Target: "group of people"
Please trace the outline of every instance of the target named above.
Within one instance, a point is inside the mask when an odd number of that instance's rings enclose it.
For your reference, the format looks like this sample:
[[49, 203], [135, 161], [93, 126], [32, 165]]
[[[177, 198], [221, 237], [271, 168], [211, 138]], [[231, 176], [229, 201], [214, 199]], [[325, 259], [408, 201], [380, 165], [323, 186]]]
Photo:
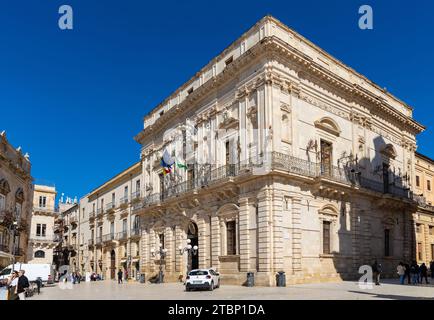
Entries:
[[[424, 262], [419, 266], [415, 260], [410, 265], [400, 262], [397, 267], [397, 272], [399, 276], [401, 284], [405, 284], [405, 279], [407, 279], [408, 283], [414, 285], [418, 284], [422, 284], [424, 279], [426, 284], [429, 284], [428, 277], [428, 268]], [[431, 261], [430, 264], [429, 269], [431, 273], [431, 278], [434, 279], [434, 261]]]
[[102, 280], [102, 278], [99, 274], [95, 273], [92, 273], [90, 276], [90, 281], [97, 281]]
[[30, 286], [28, 279], [25, 275], [25, 271], [23, 270], [19, 270], [21, 271], [13, 271], [11, 275], [8, 279], [7, 281], [8, 293], [8, 300], [26, 300], [26, 291]]

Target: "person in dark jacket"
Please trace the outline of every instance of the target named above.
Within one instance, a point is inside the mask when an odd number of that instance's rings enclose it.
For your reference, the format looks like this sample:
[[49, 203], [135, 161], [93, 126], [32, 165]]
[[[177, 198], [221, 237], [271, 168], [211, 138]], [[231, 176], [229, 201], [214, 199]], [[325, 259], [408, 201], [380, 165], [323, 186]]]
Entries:
[[411, 284], [411, 277], [410, 270], [410, 266], [407, 262], [405, 265], [404, 263], [405, 271], [405, 276], [408, 280], [408, 284]]
[[118, 284], [124, 283], [123, 282], [122, 277], [123, 273], [121, 269], [120, 268], [117, 274], [118, 276]]
[[427, 277], [428, 275], [428, 269], [426, 265], [424, 264], [426, 263], [422, 263], [422, 264], [419, 269], [420, 275], [420, 283], [422, 283], [424, 278], [425, 278], [426, 285], [427, 284], [429, 284]]
[[373, 274], [375, 285], [380, 285], [379, 281], [380, 277], [380, 267], [376, 259], [374, 263], [372, 266], [371, 266]]
[[25, 274], [25, 271], [20, 269], [19, 274], [17, 289], [17, 293], [20, 301], [21, 300], [26, 300], [25, 293], [27, 288], [31, 287], [30, 286], [28, 279], [24, 274]]
[[418, 278], [419, 268], [416, 262], [417, 261], [413, 261], [410, 267], [410, 272], [412, 280], [412, 284], [418, 284]]
[[430, 265], [430, 267], [431, 279], [434, 279], [434, 260], [431, 260]]

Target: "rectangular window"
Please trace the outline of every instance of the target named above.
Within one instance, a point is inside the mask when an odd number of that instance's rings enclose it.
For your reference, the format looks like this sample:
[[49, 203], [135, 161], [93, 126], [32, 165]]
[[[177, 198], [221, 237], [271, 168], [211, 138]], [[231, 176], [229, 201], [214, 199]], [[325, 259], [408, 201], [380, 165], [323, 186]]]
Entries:
[[189, 95], [192, 93], [193, 93], [194, 88], [193, 87], [191, 88], [187, 91], [188, 96]]
[[15, 208], [15, 215], [17, 220], [19, 220], [21, 218], [22, 208], [22, 204], [20, 203], [16, 203]]
[[385, 256], [390, 256], [390, 230], [386, 229], [384, 231], [384, 246]]
[[333, 148], [332, 143], [322, 140], [320, 141], [321, 169], [321, 173], [324, 174], [328, 175], [331, 173], [332, 167], [332, 152]]
[[232, 63], [233, 61], [233, 56], [232, 56], [225, 61], [226, 66]]
[[46, 224], [37, 224], [36, 227], [36, 236], [45, 237], [46, 235]]
[[429, 180], [427, 180], [427, 190], [430, 191], [431, 191], [431, 181]]
[[139, 192], [140, 190], [141, 184], [140, 180], [137, 180], [136, 183], [136, 192]]
[[185, 161], [187, 154], [187, 143], [186, 130], [183, 130], [182, 133], [183, 152], [183, 158]]
[[103, 229], [102, 226], [100, 227], [99, 228], [99, 237], [103, 237], [102, 236]]
[[416, 176], [416, 186], [419, 187], [420, 187], [420, 177], [418, 176]]
[[421, 233], [421, 224], [416, 224], [416, 233]]
[[6, 197], [2, 194], [0, 194], [0, 210], [4, 210], [6, 207]]
[[127, 198], [128, 198], [128, 186], [125, 186], [124, 189], [124, 197]]
[[227, 229], [227, 255], [236, 255], [236, 222], [234, 221], [228, 221], [226, 225]]
[[82, 218], [86, 217], [85, 216], [85, 208], [82, 208]]
[[92, 204], [92, 210], [93, 208], [92, 212], [95, 212], [95, 203]]
[[94, 229], [92, 229], [91, 232], [91, 238], [93, 241], [94, 237]]
[[45, 208], [46, 206], [46, 197], [44, 196], [40, 196], [39, 199], [39, 207], [41, 208]]
[[429, 226], [429, 235], [434, 235], [434, 226]]
[[329, 221], [323, 221], [323, 254], [329, 254], [331, 253], [330, 242], [330, 232], [331, 222]]
[[123, 232], [126, 232], [127, 230], [127, 219], [123, 219], [123, 223], [122, 221], [123, 225], [123, 229], [122, 227]]
[[37, 224], [36, 227], [36, 236], [41, 236], [41, 224]]
[[420, 261], [423, 260], [422, 248], [422, 244], [420, 241], [417, 245], [418, 260]]
[[116, 207], [115, 206], [115, 193], [112, 193], [112, 208]]
[[110, 225], [110, 234], [113, 235], [114, 235], [114, 222], [111, 222]]

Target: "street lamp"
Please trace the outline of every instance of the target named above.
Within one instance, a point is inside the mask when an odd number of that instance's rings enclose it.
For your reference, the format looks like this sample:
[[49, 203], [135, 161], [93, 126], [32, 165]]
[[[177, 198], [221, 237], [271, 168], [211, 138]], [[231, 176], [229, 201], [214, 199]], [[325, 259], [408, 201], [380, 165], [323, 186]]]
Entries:
[[163, 248], [162, 242], [161, 244], [160, 242], [157, 249], [151, 248], [151, 253], [153, 257], [156, 257], [158, 254], [160, 257], [159, 273], [158, 278], [158, 283], [163, 283], [164, 276], [163, 271], [163, 262], [165, 258], [167, 253], [167, 249]]
[[191, 256], [193, 255], [197, 255], [198, 253], [198, 247], [197, 245], [193, 246], [191, 244], [191, 239], [187, 239], [187, 244], [184, 248], [181, 244], [179, 247], [179, 251], [180, 255], [183, 255], [185, 251], [186, 252], [188, 253], [187, 270], [187, 276], [190, 271], [191, 267], [190, 260], [191, 262]]

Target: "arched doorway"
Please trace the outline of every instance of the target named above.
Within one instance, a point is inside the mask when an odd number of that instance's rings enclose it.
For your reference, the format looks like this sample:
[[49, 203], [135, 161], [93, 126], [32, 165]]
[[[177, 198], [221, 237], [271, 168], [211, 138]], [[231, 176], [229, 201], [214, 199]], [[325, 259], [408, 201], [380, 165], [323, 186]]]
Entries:
[[110, 267], [110, 275], [111, 279], [115, 279], [116, 267], [116, 259], [115, 252], [113, 249], [111, 252], [111, 257], [110, 255], [111, 260]]
[[[187, 234], [187, 238], [191, 241], [190, 243], [192, 247], [197, 246], [198, 246], [198, 228], [195, 222], [190, 222], [188, 226]], [[199, 260], [198, 253], [196, 254], [190, 254], [188, 258], [188, 270], [198, 269], [199, 267]]]

